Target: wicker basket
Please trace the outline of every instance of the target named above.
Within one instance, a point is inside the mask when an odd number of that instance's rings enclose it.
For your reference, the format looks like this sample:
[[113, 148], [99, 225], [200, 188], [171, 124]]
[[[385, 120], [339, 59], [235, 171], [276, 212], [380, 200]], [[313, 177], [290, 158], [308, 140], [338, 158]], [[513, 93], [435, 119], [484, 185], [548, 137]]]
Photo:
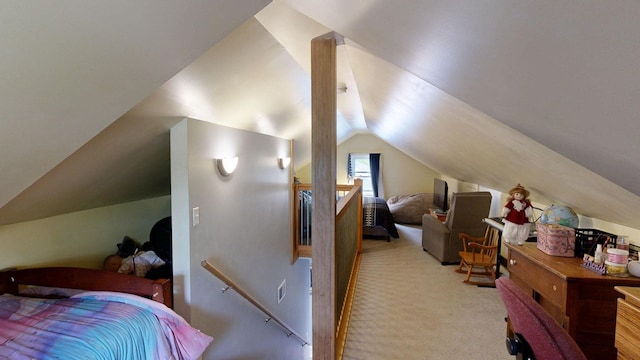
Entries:
[[577, 228], [575, 231], [576, 242], [575, 243], [575, 256], [581, 258], [584, 254], [595, 255], [596, 244], [602, 244], [605, 248], [605, 243], [616, 245], [617, 236], [597, 229], [593, 229], [583, 228], [584, 229]]

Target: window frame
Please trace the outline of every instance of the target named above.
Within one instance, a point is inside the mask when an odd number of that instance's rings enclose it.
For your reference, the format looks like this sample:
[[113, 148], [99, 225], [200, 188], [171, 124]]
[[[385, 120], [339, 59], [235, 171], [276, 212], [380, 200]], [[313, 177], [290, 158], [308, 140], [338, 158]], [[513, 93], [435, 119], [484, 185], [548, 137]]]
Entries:
[[[362, 193], [364, 197], [374, 197], [373, 185], [371, 176], [370, 155], [369, 153], [349, 153], [347, 167], [348, 183], [353, 185], [353, 181], [356, 177], [362, 179], [363, 183]], [[361, 171], [356, 170], [356, 166], [358, 162], [366, 162], [367, 170], [364, 171], [360, 170]]]

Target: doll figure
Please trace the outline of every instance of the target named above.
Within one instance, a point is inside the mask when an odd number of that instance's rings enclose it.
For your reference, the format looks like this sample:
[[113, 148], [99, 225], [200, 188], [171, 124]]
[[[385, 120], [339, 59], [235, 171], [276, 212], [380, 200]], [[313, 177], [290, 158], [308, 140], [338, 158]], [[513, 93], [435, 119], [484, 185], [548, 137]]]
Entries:
[[502, 210], [502, 215], [505, 226], [502, 235], [502, 239], [506, 242], [521, 245], [529, 238], [530, 226], [533, 221], [533, 207], [528, 199], [529, 193], [522, 185], [518, 184], [509, 191], [509, 198]]

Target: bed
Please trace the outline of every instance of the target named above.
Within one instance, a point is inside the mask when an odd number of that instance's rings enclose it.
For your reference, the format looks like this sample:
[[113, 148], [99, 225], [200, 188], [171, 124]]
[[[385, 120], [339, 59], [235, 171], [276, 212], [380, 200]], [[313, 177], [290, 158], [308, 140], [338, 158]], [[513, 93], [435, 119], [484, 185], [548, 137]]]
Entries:
[[399, 236], [391, 213], [385, 199], [377, 197], [363, 197], [363, 237], [368, 238], [384, 238], [388, 241], [392, 238], [398, 238]]
[[198, 359], [213, 339], [193, 328], [182, 318], [171, 309], [172, 302], [170, 280], [153, 280], [101, 270], [64, 267], [9, 269], [0, 272], [0, 358], [21, 359], [43, 359], [52, 358], [75, 359]]

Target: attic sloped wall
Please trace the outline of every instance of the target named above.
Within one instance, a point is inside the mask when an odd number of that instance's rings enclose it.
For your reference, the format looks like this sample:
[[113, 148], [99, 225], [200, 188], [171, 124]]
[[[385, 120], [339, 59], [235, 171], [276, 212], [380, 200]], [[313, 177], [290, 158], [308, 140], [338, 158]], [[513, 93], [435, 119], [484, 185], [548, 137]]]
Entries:
[[55, 266], [74, 266], [92, 268], [101, 268], [105, 257], [116, 252], [118, 244], [126, 234], [142, 243], [148, 240], [151, 228], [158, 220], [169, 215], [171, 206], [170, 196], [162, 197], [130, 202], [60, 215], [47, 218], [2, 226], [0, 228], [0, 269], [8, 267]]
[[[174, 290], [175, 308], [197, 328], [216, 338], [203, 357], [209, 359], [302, 359], [306, 350], [294, 337], [289, 338], [274, 324], [265, 324], [265, 315], [232, 290], [222, 293], [223, 283], [200, 266], [203, 260], [209, 261], [260, 303], [300, 334], [311, 340], [311, 297], [309, 293], [309, 260], [301, 259], [292, 265], [290, 261], [290, 191], [291, 181], [288, 170], [278, 169], [277, 157], [289, 156], [289, 140], [231, 128], [191, 119], [186, 119], [171, 129], [171, 151], [174, 278], [176, 286]], [[213, 158], [239, 156], [238, 168], [228, 177], [223, 177], [216, 171]], [[277, 303], [277, 288], [286, 279], [286, 295], [281, 303]], [[198, 226], [192, 226], [191, 217], [194, 207], [199, 207], [200, 218]]]

